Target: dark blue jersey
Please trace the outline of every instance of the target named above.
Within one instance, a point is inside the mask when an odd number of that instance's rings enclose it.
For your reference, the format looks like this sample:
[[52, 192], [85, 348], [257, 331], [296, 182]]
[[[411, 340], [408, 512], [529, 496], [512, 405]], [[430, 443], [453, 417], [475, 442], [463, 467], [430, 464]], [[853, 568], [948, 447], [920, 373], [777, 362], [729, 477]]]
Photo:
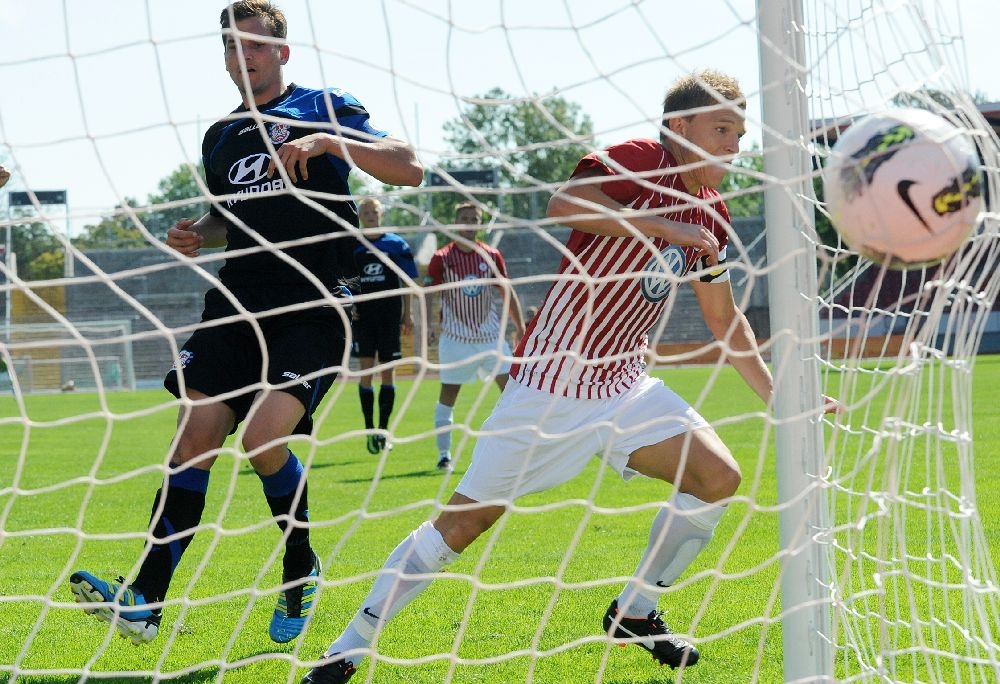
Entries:
[[[354, 251], [354, 261], [359, 277], [359, 293], [366, 295], [405, 288], [407, 284], [387, 262], [391, 261], [401, 271], [414, 280], [418, 274], [410, 246], [402, 237], [393, 233], [386, 233], [372, 243], [373, 250], [360, 243]], [[383, 297], [371, 300], [359, 299], [355, 304], [361, 312], [384, 313], [387, 319], [399, 319], [402, 301], [401, 295], [390, 297]]]
[[[299, 87], [292, 84], [277, 98], [258, 108], [261, 125], [243, 105], [208, 129], [203, 140], [203, 155], [207, 185], [213, 196], [212, 214], [227, 219], [227, 259], [219, 274], [221, 281], [251, 312], [318, 299], [336, 289], [338, 279], [356, 276], [352, 256], [358, 242], [346, 227], [358, 225], [356, 207], [349, 198], [348, 176], [351, 166], [332, 154], [308, 160], [309, 180], [300, 180], [290, 189], [277, 171], [269, 179], [266, 174], [270, 158], [267, 140], [276, 148], [288, 141], [323, 131], [358, 139], [369, 139], [357, 132], [380, 137], [388, 134], [370, 125], [368, 112], [353, 96], [338, 89], [320, 90]], [[296, 246], [288, 244], [299, 239], [306, 242]], [[319, 287], [311, 281], [310, 274], [320, 283]], [[251, 250], [239, 255], [236, 250]]]

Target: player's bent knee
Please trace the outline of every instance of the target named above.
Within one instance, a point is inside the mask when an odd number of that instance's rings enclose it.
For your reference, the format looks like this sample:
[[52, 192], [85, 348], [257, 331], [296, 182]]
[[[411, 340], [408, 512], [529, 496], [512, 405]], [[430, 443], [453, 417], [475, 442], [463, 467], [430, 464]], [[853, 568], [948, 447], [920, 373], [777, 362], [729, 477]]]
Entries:
[[739, 466], [723, 468], [718, 474], [713, 487], [714, 500], [718, 500], [728, 498], [732, 496], [737, 492], [742, 480], [742, 477]]
[[728, 458], [716, 458], [692, 462], [681, 480], [680, 489], [706, 502], [713, 503], [731, 497], [737, 492], [742, 480], [741, 472], [738, 464], [727, 454]]
[[467, 508], [444, 512], [434, 523], [435, 528], [439, 531], [449, 548], [458, 553], [462, 552], [495, 523], [503, 513], [503, 507], [490, 506], [484, 507]]

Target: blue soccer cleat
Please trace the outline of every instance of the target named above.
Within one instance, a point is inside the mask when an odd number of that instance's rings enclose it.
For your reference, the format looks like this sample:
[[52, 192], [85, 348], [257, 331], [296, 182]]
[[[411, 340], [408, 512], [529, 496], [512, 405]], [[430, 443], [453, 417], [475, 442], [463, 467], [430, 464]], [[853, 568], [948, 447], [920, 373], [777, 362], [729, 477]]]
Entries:
[[127, 586], [123, 578], [119, 577], [116, 582], [106, 582], [85, 571], [76, 571], [70, 577], [71, 590], [77, 603], [85, 604], [103, 604], [84, 609], [85, 612], [114, 625], [124, 638], [128, 638], [136, 645], [151, 641], [157, 635], [161, 619], [161, 609], [152, 610], [148, 608], [144, 597]]
[[298, 580], [289, 580], [283, 576], [283, 584], [293, 581], [297, 583], [279, 593], [278, 601], [270, 622], [269, 633], [271, 639], [278, 643], [287, 643], [300, 635], [311, 612], [313, 606], [317, 585], [317, 581], [321, 568], [319, 559], [313, 553], [313, 567], [309, 575]]

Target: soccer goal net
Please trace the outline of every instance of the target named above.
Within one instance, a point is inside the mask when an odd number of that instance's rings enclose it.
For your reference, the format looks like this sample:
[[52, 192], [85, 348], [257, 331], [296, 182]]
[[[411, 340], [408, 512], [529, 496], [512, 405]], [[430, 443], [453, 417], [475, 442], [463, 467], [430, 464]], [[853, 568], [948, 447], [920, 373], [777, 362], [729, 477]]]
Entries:
[[10, 325], [6, 330], [5, 344], [9, 360], [5, 365], [6, 392], [21, 394], [41, 392], [102, 391], [136, 390], [135, 373], [132, 356], [131, 321], [79, 321], [63, 325], [39, 323]]
[[[107, 2], [15, 4], [0, 13], [0, 81], [11, 94], [0, 102], [0, 163], [14, 174], [1, 192], [5, 324], [0, 342], [0, 679], [11, 682], [98, 681], [297, 682], [348, 624], [398, 541], [441, 511], [466, 469], [499, 393], [489, 376], [461, 386], [449, 427], [436, 419], [445, 365], [438, 356], [442, 286], [423, 286], [432, 253], [458, 235], [455, 207], [470, 201], [485, 218], [480, 238], [503, 253], [511, 287], [526, 312], [539, 305], [556, 278], [570, 230], [544, 217], [546, 204], [583, 155], [632, 138], [659, 138], [663, 92], [677, 77], [706, 67], [738, 77], [748, 98], [742, 154], [721, 187], [732, 215], [728, 260], [735, 299], [749, 320], [776, 381], [774, 404], [763, 405], [729, 364], [733, 349], [710, 335], [689, 284], [677, 281], [663, 315], [650, 332], [648, 368], [708, 419], [737, 460], [744, 477], [709, 545], [658, 600], [666, 622], [701, 651], [698, 665], [667, 672], [636, 646], [620, 650], [601, 624], [606, 608], [635, 569], [670, 486], [644, 477], [624, 482], [595, 455], [581, 475], [555, 489], [523, 497], [378, 635], [352, 682], [994, 682], [1000, 680], [999, 505], [993, 495], [1000, 446], [995, 385], [1000, 382], [999, 104], [971, 80], [964, 28], [982, 20], [958, 0], [708, 0], [693, 7], [661, 0], [334, 3], [316, 0], [278, 0], [289, 22], [287, 81], [348, 90], [371, 111], [372, 123], [413, 144], [428, 173], [420, 188], [388, 187], [355, 173], [351, 194], [380, 199], [384, 227], [408, 242], [421, 274], [395, 293], [410, 296], [416, 326], [402, 337], [402, 358], [366, 369], [344, 356], [337, 381], [314, 414], [314, 429], [289, 443], [308, 473], [310, 536], [323, 568], [304, 634], [289, 643], [273, 643], [267, 628], [282, 586], [283, 540], [241, 446], [245, 424], [217, 451], [204, 513], [173, 577], [156, 638], [136, 648], [73, 601], [68, 578], [82, 568], [108, 579], [134, 579], [151, 534], [147, 526], [183, 405], [160, 386], [193, 330], [225, 256], [215, 249], [184, 259], [162, 245], [167, 226], [216, 202], [198, 176], [202, 134], [239, 102], [224, 72], [216, 3]], [[859, 116], [898, 107], [924, 108], [952, 122], [977, 150], [985, 208], [964, 247], [938, 265], [898, 271], [861, 257], [839, 238], [824, 205], [821, 170], [837, 137]], [[378, 395], [391, 368], [396, 396], [386, 430], [366, 429], [358, 384], [369, 377]], [[31, 220], [19, 207], [42, 208], [47, 191], [66, 184], [67, 230]], [[489, 356], [498, 368], [514, 326], [498, 293], [502, 335]], [[441, 435], [450, 435], [451, 468], [438, 468]], [[840, 413], [823, 413], [823, 394], [840, 401]], [[464, 287], [507, 286], [485, 277]], [[374, 433], [392, 446], [370, 450]], [[374, 230], [356, 234], [368, 246]]]

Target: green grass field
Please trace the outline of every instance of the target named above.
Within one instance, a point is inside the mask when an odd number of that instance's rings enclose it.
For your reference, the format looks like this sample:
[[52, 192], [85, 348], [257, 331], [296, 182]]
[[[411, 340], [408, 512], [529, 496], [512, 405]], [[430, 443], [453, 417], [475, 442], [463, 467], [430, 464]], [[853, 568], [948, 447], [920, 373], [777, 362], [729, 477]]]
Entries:
[[[326, 564], [317, 615], [304, 637], [289, 645], [272, 644], [266, 632], [280, 578], [280, 547], [255, 475], [235, 451], [221, 457], [214, 469], [203, 526], [177, 570], [158, 639], [138, 648], [74, 606], [67, 576], [80, 567], [105, 576], [132, 575], [177, 412], [164, 391], [28, 396], [22, 406], [9, 396], [0, 397], [0, 681], [16, 672], [16, 682], [151, 681], [297, 682], [305, 670], [295, 663], [316, 658], [347, 623], [391, 548], [449, 497], [471, 454], [471, 440], [455, 439], [459, 458], [455, 474], [435, 471], [436, 449], [429, 435], [438, 384], [400, 381], [397, 408], [406, 412], [393, 450], [386, 459], [369, 455], [357, 430], [361, 420], [354, 385], [339, 386], [320, 409], [318, 441], [294, 447], [308, 465], [313, 543]], [[698, 398], [709, 379], [714, 385], [702, 409], [740, 461], [745, 482], [708, 548], [662, 602], [667, 621], [679, 631], [694, 630], [703, 660], [681, 676], [656, 666], [639, 647], [615, 648], [604, 640], [600, 623], [604, 610], [638, 560], [656, 504], [669, 496], [668, 486], [645, 479], [626, 483], [596, 462], [570, 484], [520, 501], [518, 508], [478, 542], [385, 630], [379, 641], [373, 682], [598, 682], [620, 684], [671, 682], [782, 682], [780, 603], [774, 459], [762, 406], [730, 369], [684, 368], [660, 373], [683, 397]], [[1000, 358], [978, 358], [973, 391], [978, 506], [993, 557], [1000, 558], [999, 504], [994, 496], [1000, 440], [993, 387], [1000, 383]], [[475, 392], [467, 387], [455, 414], [477, 428], [497, 397], [493, 387], [475, 407]], [[934, 680], [917, 666], [903, 678]], [[941, 477], [958, 487], [958, 464]], [[372, 663], [368, 661], [354, 678], [365, 682]], [[850, 675], [851, 663], [840, 660], [837, 673]]]

